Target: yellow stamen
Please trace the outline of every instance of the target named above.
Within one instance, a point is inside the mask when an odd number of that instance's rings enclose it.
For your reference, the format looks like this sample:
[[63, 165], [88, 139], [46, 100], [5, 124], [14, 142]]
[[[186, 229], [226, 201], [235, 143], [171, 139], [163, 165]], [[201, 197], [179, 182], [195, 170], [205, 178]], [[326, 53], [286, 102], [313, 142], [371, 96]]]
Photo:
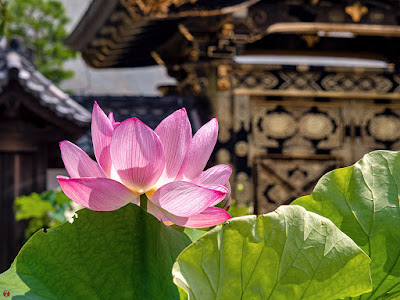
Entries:
[[148, 198], [152, 197], [157, 190], [158, 189], [154, 187], [145, 193]]

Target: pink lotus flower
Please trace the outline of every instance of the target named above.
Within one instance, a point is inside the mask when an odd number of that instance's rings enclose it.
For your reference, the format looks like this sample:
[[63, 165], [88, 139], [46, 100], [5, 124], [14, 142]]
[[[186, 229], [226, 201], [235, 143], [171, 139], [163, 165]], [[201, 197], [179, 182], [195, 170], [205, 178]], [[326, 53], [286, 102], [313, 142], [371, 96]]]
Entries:
[[67, 171], [71, 177], [57, 176], [59, 183], [66, 195], [79, 204], [89, 209], [99, 211], [110, 211], [118, 209], [131, 202], [140, 203], [140, 195], [145, 193], [148, 198], [147, 210], [161, 221], [169, 221], [181, 226], [196, 228], [214, 226], [232, 217], [226, 211], [215, 206], [227, 197], [230, 192], [224, 185], [229, 186], [228, 181], [232, 171], [228, 165], [218, 165], [203, 171], [216, 143], [218, 132], [217, 120], [213, 119], [199, 129], [192, 138], [191, 126], [185, 109], [180, 109], [163, 120], [154, 131], [136, 118], [130, 118], [120, 123], [116, 123], [111, 112], [108, 118], [95, 102], [92, 119], [92, 136], [95, 155], [98, 163], [92, 160], [87, 154], [74, 144], [67, 141], [60, 142], [61, 155]]

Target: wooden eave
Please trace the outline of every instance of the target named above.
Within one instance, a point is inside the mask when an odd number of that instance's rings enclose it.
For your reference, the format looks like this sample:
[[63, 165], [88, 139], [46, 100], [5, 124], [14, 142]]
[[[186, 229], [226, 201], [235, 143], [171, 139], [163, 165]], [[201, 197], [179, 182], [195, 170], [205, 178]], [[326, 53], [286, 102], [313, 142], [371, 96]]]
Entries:
[[92, 41], [98, 31], [105, 23], [112, 13], [113, 13], [120, 2], [120, 0], [96, 0], [91, 3], [86, 12], [82, 18], [79, 23], [65, 41], [66, 44], [72, 47], [75, 51], [80, 51], [84, 49], [90, 41]]
[[[356, 55], [364, 55], [356, 48], [360, 40], [363, 47], [363, 52], [372, 53], [373, 57], [381, 56], [392, 62], [400, 62], [400, 56], [389, 48], [397, 49], [400, 28], [397, 23], [400, 18], [399, 1], [362, 1], [365, 10], [357, 15], [349, 13], [348, 7], [353, 3], [343, 0], [286, 0], [282, 1], [238, 0], [227, 1], [223, 0], [144, 0], [140, 1], [132, 0], [118, 1], [94, 0], [85, 15], [65, 42], [74, 49], [80, 51], [87, 64], [96, 68], [112, 68], [137, 67], [161, 64], [173, 65], [189, 60], [185, 53], [177, 50], [177, 45], [188, 48], [196, 43], [202, 47], [199, 59], [212, 59], [204, 49], [217, 44], [220, 37], [220, 31], [224, 23], [232, 23], [241, 32], [234, 32], [229, 42], [238, 51], [273, 51], [278, 49], [271, 43], [278, 40], [279, 50], [297, 52], [299, 43], [301, 51], [312, 52], [341, 52], [342, 48]], [[368, 42], [379, 43], [381, 40], [383, 44], [396, 43], [394, 47], [378, 49]], [[355, 38], [346, 40], [331, 36], [339, 32], [352, 34]], [[368, 9], [378, 15], [385, 15], [381, 21], [368, 17]], [[192, 32], [208, 34], [209, 41], [204, 42], [201, 36], [193, 36]], [[336, 11], [342, 22], [329, 19], [332, 11]], [[219, 27], [210, 25], [217, 23]], [[262, 21], [262, 12], [265, 16]]]
[[[106, 36], [111, 32], [119, 31], [119, 25], [125, 25], [124, 31], [129, 33], [128, 26], [134, 36], [135, 30], [140, 32], [140, 29], [152, 24], [152, 21], [166, 21], [155, 23], [163, 26], [172, 20], [178, 20], [188, 17], [207, 17], [228, 14], [244, 7], [248, 7], [261, 0], [234, 0], [226, 1], [204, 0], [180, 0], [187, 3], [177, 6], [171, 5], [168, 12], [157, 11], [149, 12], [134, 12], [132, 6], [135, 1], [107, 0], [94, 0], [90, 5], [78, 24], [64, 42], [77, 52], [83, 50], [96, 39], [103, 35]], [[149, 1], [139, 1], [143, 3]]]
[[[151, 53], [177, 32], [177, 24], [188, 17], [195, 17], [204, 18], [229, 14], [235, 11], [252, 5], [261, 0], [232, 0], [228, 1], [202, 0], [158, 1], [171, 3], [167, 12], [155, 9], [148, 11], [139, 9], [135, 2], [147, 3], [152, 1], [94, 0], [78, 24], [65, 42], [73, 49], [81, 52], [84, 59], [89, 65], [96, 68], [111, 67], [126, 67], [155, 65], [156, 63]], [[134, 51], [136, 59], [128, 65], [124, 64], [124, 60], [130, 53]], [[179, 1], [179, 5], [173, 4]]]

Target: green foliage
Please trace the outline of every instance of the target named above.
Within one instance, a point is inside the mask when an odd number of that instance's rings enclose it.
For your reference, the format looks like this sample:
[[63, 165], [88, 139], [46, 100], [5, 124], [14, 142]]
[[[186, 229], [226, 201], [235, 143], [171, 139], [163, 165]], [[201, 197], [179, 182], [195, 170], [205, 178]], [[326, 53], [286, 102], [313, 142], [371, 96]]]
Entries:
[[228, 211], [232, 217], [239, 217], [251, 214], [253, 210], [253, 208], [252, 207], [248, 207], [244, 205], [239, 205], [236, 200], [232, 199], [232, 201]]
[[351, 239], [344, 234], [329, 220], [316, 214], [308, 212], [299, 206], [286, 206], [264, 216], [250, 216], [233, 219], [215, 228], [183, 251], [179, 256], [173, 268], [174, 280], [176, 284], [187, 291], [190, 299], [334, 299], [359, 295], [371, 290], [369, 266], [370, 259]]
[[16, 221], [29, 220], [28, 226], [25, 232], [25, 237], [27, 239], [38, 230], [43, 228], [45, 229], [54, 227], [61, 224], [67, 220], [66, 213], [70, 212], [72, 213], [74, 209], [71, 205], [71, 201], [62, 191], [56, 190], [51, 190], [41, 194], [33, 193], [28, 196], [22, 196], [17, 198], [14, 203], [14, 207], [16, 212]]
[[[0, 291], [7, 289], [14, 296], [21, 296], [30, 299], [89, 299], [94, 298], [123, 299], [336, 299], [356, 297], [360, 299], [398, 299], [400, 295], [400, 227], [399, 191], [400, 181], [400, 152], [378, 151], [367, 155], [353, 166], [332, 171], [321, 178], [312, 194], [298, 199], [290, 206], [282, 206], [272, 213], [261, 216], [247, 216], [234, 218], [216, 227], [210, 231], [166, 226], [137, 206], [132, 204], [113, 212], [95, 212], [84, 209], [78, 212], [78, 216], [71, 225], [67, 222], [54, 228], [36, 233], [25, 245], [8, 271], [0, 275]], [[55, 204], [69, 206], [69, 199], [60, 194], [53, 194], [52, 206], [36, 193], [17, 201], [21, 208], [16, 217], [40, 219], [43, 214], [56, 214]], [[172, 281], [171, 268], [174, 276], [175, 287]]]
[[64, 7], [60, 2], [53, 0], [8, 0], [8, 11], [9, 19], [6, 28], [6, 35], [9, 39], [14, 35], [21, 36], [24, 40], [26, 46], [34, 46], [36, 51], [35, 59], [39, 72], [54, 82], [59, 83], [63, 80], [73, 77], [74, 73], [64, 69], [64, 62], [68, 59], [75, 57], [75, 53], [63, 44], [63, 41], [68, 35], [65, 27], [69, 20], [66, 16]]
[[185, 234], [165, 225], [136, 205], [130, 204], [114, 212], [95, 212], [84, 209], [77, 212], [78, 216], [72, 224], [67, 222], [55, 228], [49, 229], [46, 234], [42, 231], [36, 233], [23, 247], [12, 266], [8, 271], [0, 275], [0, 292], [6, 289], [14, 296], [21, 296], [27, 299], [177, 299], [179, 296], [177, 287], [173, 284], [171, 271], [173, 263], [178, 255], [191, 241]]
[[186, 228], [175, 225], [170, 226], [177, 230], [182, 232], [190, 238], [191, 242], [193, 242], [197, 240], [205, 234], [208, 230], [208, 228], [202, 228], [198, 229], [192, 228]]
[[0, 0], [0, 38], [2, 38], [8, 21], [9, 11], [8, 13], [7, 1], [5, 0]]
[[319, 181], [312, 195], [300, 198], [293, 203], [304, 207], [308, 210], [319, 214], [328, 218], [357, 243], [372, 259], [371, 270], [373, 289], [371, 293], [364, 295], [359, 299], [390, 299], [400, 296], [400, 222], [399, 199], [400, 177], [400, 156], [398, 152], [379, 151], [368, 154], [353, 166], [335, 170], [323, 176]]

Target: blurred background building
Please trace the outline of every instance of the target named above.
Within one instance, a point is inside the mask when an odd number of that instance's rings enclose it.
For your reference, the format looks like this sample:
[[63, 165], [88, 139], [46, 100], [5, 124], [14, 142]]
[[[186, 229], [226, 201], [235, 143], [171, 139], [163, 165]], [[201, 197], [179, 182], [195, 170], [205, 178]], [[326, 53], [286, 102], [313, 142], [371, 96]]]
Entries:
[[218, 117], [220, 126], [219, 138], [215, 156], [217, 162], [229, 164], [233, 167], [233, 197], [241, 203], [254, 205], [255, 213], [265, 213], [300, 196], [311, 192], [318, 178], [331, 169], [351, 164], [368, 152], [377, 149], [398, 149], [400, 136], [399, 75], [398, 65], [400, 52], [399, 1], [307, 0], [274, 1], [246, 0], [217, 1], [211, 0], [141, 0], [111, 1], [93, 0], [65, 43], [81, 53], [87, 65], [98, 70], [121, 70], [159, 65], [165, 67], [169, 76], [176, 79], [176, 84], [158, 88], [166, 95], [196, 96], [198, 110]]
[[136, 115], [154, 128], [163, 117], [180, 107], [187, 106], [194, 131], [212, 117], [218, 117], [220, 128], [218, 142], [214, 155], [214, 162], [232, 165], [234, 172], [231, 179], [233, 197], [241, 204], [253, 207], [256, 214], [266, 213], [312, 191], [318, 179], [329, 170], [354, 163], [366, 153], [378, 149], [399, 150], [400, 136], [400, 2], [395, 0], [110, 0], [63, 0], [68, 16], [73, 20], [69, 26], [70, 34], [65, 43], [80, 53], [79, 57], [67, 62], [67, 67], [75, 71], [75, 76], [60, 83], [61, 90], [38, 72], [28, 49], [20, 46], [17, 40], [0, 48], [0, 112], [3, 118], [0, 123], [3, 129], [0, 141], [1, 189], [0, 239], [14, 246], [2, 249], [0, 265], [8, 267], [18, 247], [16, 241], [21, 230], [13, 220], [12, 203], [15, 196], [56, 186], [55, 175], [64, 172], [56, 142], [65, 139], [73, 140], [87, 152], [93, 154], [89, 131], [90, 111], [95, 100], [108, 112], [113, 110], [118, 121]]
[[14, 39], [0, 49], [0, 168], [1, 172], [0, 181], [0, 271], [6, 270], [22, 244], [25, 224], [15, 221], [14, 207], [14, 201], [18, 196], [46, 190], [48, 171], [60, 166], [60, 153], [58, 147], [60, 140], [67, 139], [76, 140], [86, 133], [90, 124], [91, 113], [72, 99], [36, 70], [33, 64], [31, 52], [23, 47], [20, 39]]

